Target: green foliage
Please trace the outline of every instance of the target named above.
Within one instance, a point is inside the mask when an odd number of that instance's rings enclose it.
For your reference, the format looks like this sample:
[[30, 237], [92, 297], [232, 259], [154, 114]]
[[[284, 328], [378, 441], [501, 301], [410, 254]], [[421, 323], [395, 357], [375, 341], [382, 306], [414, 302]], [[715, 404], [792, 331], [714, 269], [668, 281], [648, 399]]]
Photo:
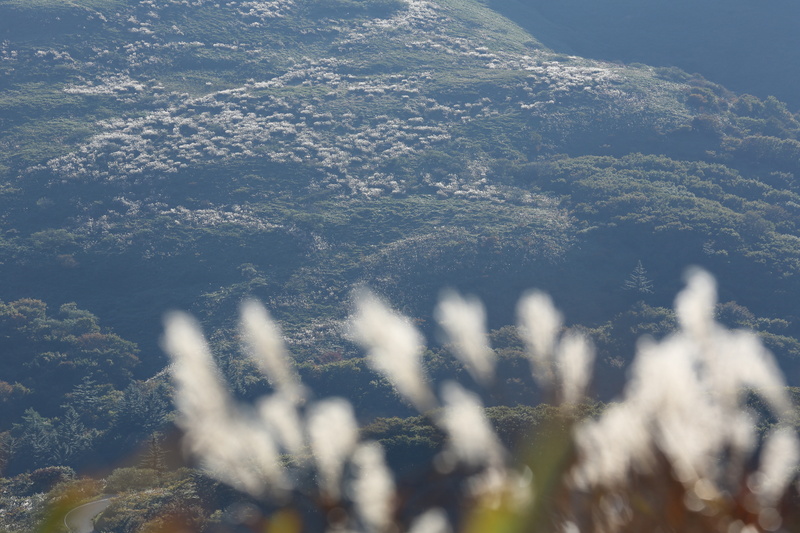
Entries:
[[87, 376], [68, 393], [64, 397], [66, 402], [62, 407], [70, 407], [80, 414], [81, 421], [91, 427], [101, 429], [107, 429], [114, 421], [118, 408], [125, 394], [113, 388], [112, 384], [99, 385], [91, 378]]
[[63, 417], [50, 419], [43, 417], [37, 412], [30, 408], [26, 410], [20, 423], [14, 424], [11, 434], [12, 442], [11, 470], [17, 472], [45, 466], [74, 464], [92, 450], [99, 431], [87, 428], [81, 421], [77, 412], [70, 406], [65, 409]]
[[[795, 222], [795, 211], [800, 204], [794, 190], [781, 188], [777, 179], [788, 180], [788, 176], [771, 175], [764, 179], [720, 164], [680, 161], [664, 157], [632, 154], [621, 158], [597, 157], [563, 158], [535, 165], [531, 182], [565, 195], [576, 216], [585, 221], [584, 252], [590, 257], [616, 242], [636, 243], [595, 272], [606, 283], [612, 281], [612, 269], [619, 281], [637, 259], [645, 259], [658, 301], [658, 292], [671, 287], [661, 280], [674, 280], [687, 264], [701, 264], [715, 270], [723, 282], [729, 279], [732, 286], [750, 268], [757, 268], [765, 278], [781, 279], [772, 290], [785, 290], [794, 285], [800, 262], [794, 245], [800, 232]], [[755, 292], [741, 286], [738, 297], [763, 313], [770, 312], [767, 303]]]
[[134, 492], [154, 488], [160, 486], [160, 478], [159, 473], [156, 469], [135, 467], [116, 468], [106, 479], [105, 491], [111, 494], [121, 494], [127, 492]]
[[345, 17], [359, 15], [366, 15], [382, 17], [386, 17], [406, 5], [405, 0], [313, 0], [306, 2], [306, 6], [312, 16]]
[[338, 396], [348, 398], [360, 413], [364, 413], [364, 417], [384, 416], [390, 413], [401, 412], [405, 414], [409, 411], [389, 382], [370, 369], [365, 359], [361, 358], [353, 358], [320, 365], [308, 363], [298, 366], [298, 372], [302, 381], [319, 395], [324, 396]]
[[796, 171], [800, 165], [800, 142], [794, 139], [783, 139], [771, 136], [747, 136], [735, 147], [734, 154], [745, 161], [768, 165], [771, 169]]
[[96, 523], [97, 530], [118, 533], [140, 531], [170, 531], [181, 530], [200, 531], [207, 520], [209, 511], [203, 508], [202, 502], [197, 493], [195, 484], [189, 471], [179, 470], [160, 484], [155, 483], [156, 471], [132, 468], [116, 469], [107, 480], [106, 490], [110, 491], [108, 483], [122, 492], [103, 513]]
[[[538, 443], [553, 439], [553, 432], [558, 428], [566, 428], [576, 420], [597, 415], [602, 412], [603, 405], [599, 403], [586, 403], [567, 413], [556, 406], [542, 404], [534, 407], [522, 405], [490, 407], [486, 409], [486, 415], [500, 438], [509, 449], [522, 456], [535, 452]], [[428, 418], [419, 416], [404, 418], [377, 418], [361, 430], [362, 438], [377, 440], [384, 446], [390, 466], [396, 471], [412, 476], [418, 475], [421, 468], [430, 463], [433, 456], [441, 450], [444, 444], [444, 435]]]
[[167, 468], [166, 459], [166, 454], [162, 442], [163, 436], [155, 432], [148, 443], [147, 447], [140, 460], [140, 468], [154, 470], [159, 476], [163, 474]]
[[43, 417], [34, 410], [29, 408], [25, 412], [21, 423], [14, 426], [14, 446], [17, 452], [14, 457], [15, 463], [22, 463], [22, 471], [31, 469], [37, 466], [52, 465], [52, 456], [58, 447], [58, 435], [53, 421]]
[[577, 421], [591, 417], [597, 417], [604, 410], [604, 404], [597, 402], [587, 402], [577, 406], [573, 410], [567, 411], [556, 406], [542, 403], [536, 406], [517, 405], [513, 406], [498, 406], [486, 408], [486, 414], [498, 435], [506, 446], [516, 454], [523, 456], [545, 451], [539, 448], [540, 444], [553, 440], [557, 433], [567, 429]]
[[112, 333], [103, 332], [95, 316], [89, 312], [78, 308], [74, 303], [62, 305], [55, 316], [48, 315], [46, 304], [40, 300], [24, 299], [8, 303], [0, 302], [0, 335], [4, 340], [5, 357], [0, 367], [3, 376], [17, 383], [17, 395], [22, 387], [29, 392], [24, 395], [28, 404], [50, 412], [62, 402], [64, 396], [83, 379], [89, 379], [103, 385], [122, 386], [131, 379], [131, 372], [138, 362], [136, 345]]
[[376, 440], [381, 443], [385, 450], [388, 464], [397, 472], [403, 472], [406, 476], [413, 478], [426, 468], [435, 454], [440, 451], [444, 442], [444, 435], [427, 419], [420, 416], [406, 418], [378, 418], [363, 428], [361, 433], [363, 438]]
[[29, 389], [18, 383], [10, 384], [0, 380], [0, 404], [10, 406], [18, 402], [23, 397], [31, 392]]
[[525, 347], [523, 340], [519, 335], [516, 327], [512, 326], [504, 326], [500, 328], [489, 332], [490, 345], [496, 350], [505, 351], [512, 351], [516, 353], [521, 353]]
[[597, 368], [598, 377], [595, 381], [596, 390], [605, 397], [619, 387], [622, 374], [619, 370], [626, 368], [632, 360], [638, 339], [645, 336], [660, 340], [677, 329], [676, 317], [671, 309], [651, 306], [639, 300], [626, 311], [617, 315], [607, 323], [589, 331], [596, 345], [600, 364]]
[[[171, 401], [171, 385], [165, 379], [153, 379], [146, 381], [133, 381], [123, 390], [122, 395], [116, 407], [116, 415], [114, 421], [114, 431], [120, 439], [129, 440], [132, 436], [136, 439], [147, 438], [154, 432], [160, 429], [168, 422], [168, 418], [172, 410]], [[135, 443], [128, 442], [128, 446]]]
[[47, 467], [30, 472], [30, 479], [32, 484], [31, 491], [35, 493], [38, 492], [48, 492], [57, 485], [67, 483], [75, 479], [76, 475], [75, 471], [69, 467], [59, 466], [57, 467]]
[[735, 99], [732, 105], [732, 110], [737, 116], [737, 123], [749, 132], [778, 137], [797, 136], [800, 131], [800, 122], [796, 116], [786, 108], [786, 104], [771, 96], [765, 100], [761, 100], [751, 95], [745, 94]]
[[125, 341], [113, 334], [103, 334], [95, 316], [88, 311], [80, 309], [73, 303], [65, 304], [60, 307], [56, 317], [47, 316], [47, 305], [40, 300], [24, 299], [7, 304], [1, 303], [0, 314], [6, 338], [25, 337], [31, 341], [46, 345], [51, 341], [55, 347], [58, 342], [72, 345], [82, 356], [93, 355], [97, 358], [114, 351], [119, 352], [121, 361], [104, 361], [105, 364], [116, 365], [129, 368], [135, 361], [132, 356], [136, 349], [132, 343]]
[[40, 252], [45, 251], [50, 251], [58, 253], [74, 249], [76, 242], [75, 236], [63, 229], [49, 229], [44, 231], [36, 232], [30, 236], [31, 245], [35, 250]]
[[[588, 330], [597, 347], [599, 364], [595, 381], [596, 392], [602, 397], [607, 397], [621, 386], [622, 369], [626, 369], [632, 359], [639, 338], [647, 337], [659, 340], [676, 331], [677, 324], [674, 312], [668, 308], [654, 307], [640, 300], [605, 324]], [[787, 370], [795, 367], [797, 359], [800, 354], [800, 343], [797, 338], [785, 334], [789, 324], [786, 320], [758, 317], [749, 309], [733, 301], [716, 304], [716, 319], [725, 326], [732, 329], [744, 329], [754, 331], [769, 350], [776, 355], [783, 369]]]
[[[3, 404], [3, 415], [0, 419], [0, 429], [13, 430], [5, 434], [6, 449], [2, 455], [10, 470], [16, 472], [42, 467], [66, 465], [78, 466], [99, 453], [112, 456], [123, 452], [130, 444], [122, 446], [117, 442], [116, 449], [103, 443], [123, 438], [120, 432], [135, 428], [150, 433], [164, 423], [170, 405], [165, 392], [157, 393], [159, 400], [148, 399], [143, 390], [155, 390], [156, 381], [144, 388], [121, 392], [117, 389], [128, 384], [132, 377], [131, 371], [138, 362], [136, 345], [104, 330], [99, 324], [96, 316], [72, 303], [62, 305], [54, 316], [49, 314], [46, 303], [33, 299], [23, 299], [8, 303], [0, 302], [0, 334], [4, 341], [4, 356], [0, 370], [12, 382], [0, 382], [0, 400]], [[118, 415], [131, 416], [126, 425], [119, 422]]]

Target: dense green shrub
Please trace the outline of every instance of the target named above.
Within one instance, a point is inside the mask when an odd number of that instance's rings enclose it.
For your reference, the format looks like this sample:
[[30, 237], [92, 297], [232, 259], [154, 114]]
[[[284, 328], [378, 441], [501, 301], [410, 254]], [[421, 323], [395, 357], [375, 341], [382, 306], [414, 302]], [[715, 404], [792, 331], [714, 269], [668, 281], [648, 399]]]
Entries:
[[128, 492], [133, 492], [158, 487], [160, 484], [160, 474], [155, 470], [147, 468], [131, 467], [115, 469], [106, 479], [106, 483], [105, 492], [113, 494], [118, 494]]
[[54, 466], [38, 469], [30, 472], [30, 478], [32, 485], [31, 490], [35, 492], [47, 492], [60, 483], [64, 483], [75, 479], [76, 473], [72, 468], [63, 466]]

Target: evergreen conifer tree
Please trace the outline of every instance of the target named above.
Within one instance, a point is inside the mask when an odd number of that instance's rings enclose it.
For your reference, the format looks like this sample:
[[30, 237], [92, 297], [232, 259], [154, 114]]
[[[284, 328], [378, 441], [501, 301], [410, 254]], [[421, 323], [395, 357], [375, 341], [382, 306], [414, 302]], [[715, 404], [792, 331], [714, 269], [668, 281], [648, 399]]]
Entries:
[[147, 450], [143, 455], [140, 462], [140, 467], [150, 469], [155, 471], [158, 479], [160, 480], [161, 476], [166, 470], [166, 455], [161, 441], [162, 437], [160, 433], [156, 432], [151, 435]]
[[625, 281], [623, 285], [623, 290], [634, 290], [641, 293], [648, 294], [653, 293], [653, 282], [647, 277], [647, 273], [640, 259], [637, 264], [637, 265]]

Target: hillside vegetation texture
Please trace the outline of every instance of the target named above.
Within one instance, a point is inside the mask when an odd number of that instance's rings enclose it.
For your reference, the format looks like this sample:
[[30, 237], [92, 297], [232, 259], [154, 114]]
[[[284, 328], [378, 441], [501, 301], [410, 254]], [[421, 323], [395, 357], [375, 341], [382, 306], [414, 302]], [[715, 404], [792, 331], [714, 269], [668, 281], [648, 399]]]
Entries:
[[[795, 90], [798, 7], [792, 2], [575, 0], [0, 0], [0, 277], [0, 532], [57, 531], [70, 507], [103, 495], [117, 495], [96, 525], [104, 531], [437, 531], [568, 530], [773, 531], [794, 529], [795, 408], [800, 367], [800, 125]], [[672, 308], [692, 264], [714, 274], [721, 291], [714, 297], [709, 274], [694, 274]], [[535, 287], [551, 295], [569, 323], [542, 297], [519, 297]], [[205, 382], [206, 405], [193, 400], [192, 378]], [[320, 426], [327, 418], [338, 420], [336, 437]]]

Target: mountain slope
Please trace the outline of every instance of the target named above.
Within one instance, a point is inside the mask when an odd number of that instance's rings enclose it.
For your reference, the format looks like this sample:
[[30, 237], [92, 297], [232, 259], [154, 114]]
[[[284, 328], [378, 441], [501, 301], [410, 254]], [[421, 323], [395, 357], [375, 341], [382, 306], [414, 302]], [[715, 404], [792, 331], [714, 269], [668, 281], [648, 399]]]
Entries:
[[[428, 315], [436, 291], [449, 284], [487, 296], [497, 326], [514, 320], [509, 312], [519, 291], [532, 285], [550, 289], [575, 321], [596, 325], [627, 309], [637, 297], [621, 289], [625, 278], [641, 259], [655, 281], [654, 305], [668, 305], [686, 265], [698, 262], [714, 269], [728, 297], [767, 317], [778, 311], [796, 336], [795, 310], [786, 297], [796, 290], [799, 193], [795, 184], [800, 124], [779, 101], [742, 97], [678, 70], [616, 64], [555, 53], [508, 19], [477, 1], [305, 0], [0, 1], [2, 92], [0, 99], [3, 232], [0, 250], [7, 301], [29, 296], [55, 302], [76, 301], [142, 347], [142, 372], [153, 372], [163, 363], [156, 346], [161, 314], [170, 307], [189, 308], [226, 335], [239, 300], [250, 293], [264, 300], [288, 330], [298, 357], [312, 357], [322, 349], [351, 350], [339, 331], [352, 287], [368, 283], [416, 316]], [[743, 272], [759, 283], [737, 287]]]

